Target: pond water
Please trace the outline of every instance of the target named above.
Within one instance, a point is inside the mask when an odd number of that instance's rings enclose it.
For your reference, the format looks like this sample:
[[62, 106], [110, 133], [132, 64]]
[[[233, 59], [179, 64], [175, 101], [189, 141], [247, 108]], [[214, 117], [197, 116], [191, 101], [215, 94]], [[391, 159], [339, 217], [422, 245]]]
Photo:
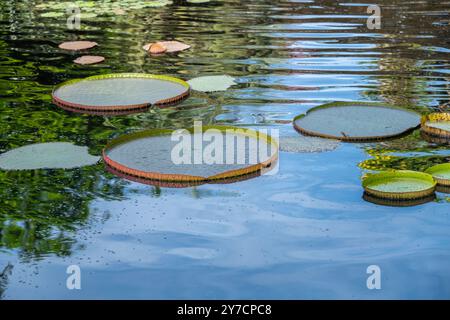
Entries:
[[[390, 298], [450, 298], [450, 195], [438, 192], [436, 201], [412, 207], [398, 208], [376, 205], [362, 200], [361, 176], [370, 170], [387, 168], [423, 170], [432, 165], [450, 161], [450, 149], [423, 141], [418, 130], [405, 138], [370, 144], [340, 144], [335, 150], [319, 153], [281, 153], [277, 173], [230, 184], [205, 185], [181, 189], [160, 188], [123, 180], [107, 172], [102, 163], [81, 168], [14, 171], [0, 171], [0, 296], [6, 299], [39, 298], [190, 298], [309, 298]], [[448, 102], [450, 88], [449, 3], [445, 1], [376, 1], [382, 10], [381, 29], [367, 29], [367, 4], [352, 0], [328, 1], [215, 0], [198, 5], [179, 0], [162, 7], [125, 9], [112, 15], [84, 16], [80, 30], [68, 30], [65, 14], [45, 14], [37, 5], [47, 1], [0, 0], [0, 153], [33, 143], [66, 142], [88, 147], [91, 155], [99, 156], [106, 142], [122, 134], [150, 128], [189, 128], [195, 119], [207, 124], [223, 124], [278, 129], [282, 137], [298, 135], [287, 121], [315, 106], [332, 101], [382, 101], [422, 112]], [[52, 106], [50, 94], [54, 86], [66, 80], [120, 71], [169, 75], [188, 80], [200, 76], [231, 75], [238, 84], [223, 92], [194, 93], [178, 106], [125, 116], [107, 117], [72, 113]], [[57, 44], [74, 40], [91, 40], [100, 44], [88, 53], [106, 57], [105, 63], [82, 67], [71, 62], [81, 54], [60, 50]], [[179, 54], [149, 55], [141, 49], [148, 42], [175, 39], [193, 46]], [[77, 264], [82, 270], [82, 290], [68, 290], [66, 268]], [[381, 267], [381, 290], [368, 290], [366, 283], [370, 264]]]

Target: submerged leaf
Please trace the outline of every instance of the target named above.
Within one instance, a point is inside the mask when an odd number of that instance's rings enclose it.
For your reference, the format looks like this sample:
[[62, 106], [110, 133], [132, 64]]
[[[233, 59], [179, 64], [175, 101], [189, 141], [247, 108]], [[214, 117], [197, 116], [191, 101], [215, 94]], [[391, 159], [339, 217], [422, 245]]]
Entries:
[[301, 153], [322, 152], [335, 150], [339, 146], [340, 142], [337, 140], [324, 139], [312, 137], [294, 136], [296, 137], [280, 137], [279, 141], [280, 151], [286, 152]]
[[23, 146], [9, 151], [0, 155], [0, 169], [7, 170], [23, 170], [46, 169], [67, 169], [92, 165], [99, 161], [99, 157], [90, 155], [87, 147], [77, 146], [71, 143], [63, 142], [53, 142], [49, 143], [41, 143]]
[[236, 84], [233, 77], [226, 75], [219, 75], [215, 76], [207, 76], [195, 78], [188, 81], [189, 84], [193, 90], [204, 92], [226, 91], [230, 87]]

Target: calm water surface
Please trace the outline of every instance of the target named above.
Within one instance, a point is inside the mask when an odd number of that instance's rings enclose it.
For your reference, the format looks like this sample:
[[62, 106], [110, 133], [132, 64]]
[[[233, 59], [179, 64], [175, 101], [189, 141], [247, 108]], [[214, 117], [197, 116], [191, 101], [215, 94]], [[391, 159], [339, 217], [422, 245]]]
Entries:
[[[0, 171], [0, 274], [0, 296], [6, 299], [25, 298], [224, 298], [450, 298], [450, 197], [440, 192], [436, 201], [407, 209], [379, 206], [363, 201], [359, 178], [368, 170], [386, 168], [423, 169], [435, 163], [449, 162], [449, 149], [422, 141], [417, 131], [410, 136], [388, 142], [369, 144], [341, 144], [335, 151], [320, 153], [281, 153], [279, 173], [229, 185], [209, 185], [183, 189], [158, 188], [126, 181], [106, 172], [102, 164], [71, 170]], [[376, 1], [382, 7], [382, 29], [370, 31], [366, 26], [368, 4], [355, 1], [306, 1], [224, 0], [195, 5], [179, 1], [166, 7], [130, 10], [122, 16], [108, 15], [82, 21], [82, 30], [68, 30], [63, 18], [44, 18], [34, 6], [45, 1], [2, 1], [0, 12], [0, 153], [31, 143], [65, 141], [89, 147], [90, 153], [98, 156], [107, 141], [121, 134], [148, 128], [182, 128], [192, 126], [193, 121], [280, 129], [281, 136], [298, 135], [286, 121], [316, 105], [333, 101], [384, 101], [424, 112], [449, 101], [450, 82], [449, 1]], [[110, 118], [81, 115], [60, 110], [49, 102], [53, 86], [65, 80], [112, 72], [141, 72], [172, 75], [187, 80], [197, 76], [227, 74], [235, 77], [238, 84], [227, 91], [210, 94], [195, 93], [178, 107]], [[79, 67], [71, 62], [79, 55], [59, 50], [57, 45], [65, 40], [94, 40], [101, 45], [89, 52], [107, 57], [105, 64]], [[141, 48], [144, 43], [164, 39], [176, 39], [193, 45], [188, 51], [154, 57], [146, 54]], [[66, 289], [66, 267], [75, 263], [82, 268], [82, 291]], [[382, 290], [368, 290], [366, 268], [374, 263], [382, 269]]]

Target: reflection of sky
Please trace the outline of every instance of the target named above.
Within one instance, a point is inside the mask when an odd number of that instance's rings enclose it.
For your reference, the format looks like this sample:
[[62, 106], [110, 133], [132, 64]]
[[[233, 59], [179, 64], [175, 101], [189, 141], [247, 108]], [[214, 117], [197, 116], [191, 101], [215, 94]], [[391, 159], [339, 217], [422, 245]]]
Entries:
[[[127, 201], [94, 202], [91, 209], [98, 217], [109, 215], [110, 219], [77, 236], [86, 247], [70, 258], [62, 260], [49, 258], [49, 267], [44, 268], [30, 281], [32, 288], [24, 287], [13, 277], [7, 295], [25, 297], [43, 297], [41, 288], [45, 287], [45, 297], [119, 298], [393, 298], [413, 298], [450, 297], [450, 286], [448, 272], [450, 268], [448, 203], [434, 203], [408, 208], [394, 208], [378, 206], [361, 201], [360, 170], [355, 165], [366, 157], [356, 145], [343, 145], [336, 151], [318, 154], [281, 154], [280, 171], [277, 175], [267, 176], [229, 185], [207, 185], [192, 189], [163, 189], [159, 197], [151, 196], [151, 187], [131, 183]], [[83, 271], [84, 289], [79, 292], [69, 292], [65, 287], [65, 267], [70, 264], [79, 264]], [[365, 286], [367, 265], [378, 264], [382, 271], [382, 290], [377, 292], [369, 291]]]

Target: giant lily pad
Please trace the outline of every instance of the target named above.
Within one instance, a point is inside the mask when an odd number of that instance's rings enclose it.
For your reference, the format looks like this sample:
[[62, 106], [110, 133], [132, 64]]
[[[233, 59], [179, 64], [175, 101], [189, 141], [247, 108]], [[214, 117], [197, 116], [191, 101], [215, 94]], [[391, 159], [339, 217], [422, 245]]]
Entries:
[[126, 176], [131, 176], [141, 179], [174, 183], [182, 182], [197, 183], [213, 183], [223, 180], [261, 172], [270, 169], [277, 160], [278, 155], [277, 144], [271, 137], [252, 130], [221, 126], [207, 126], [200, 129], [195, 128], [178, 132], [177, 139], [172, 138], [173, 130], [150, 130], [123, 136], [110, 142], [104, 150], [103, 158], [108, 167]]
[[423, 132], [424, 132], [428, 135], [434, 136], [440, 138], [450, 139], [450, 113], [432, 113], [422, 117], [422, 123], [421, 127]]
[[9, 151], [0, 155], [0, 169], [7, 170], [23, 170], [46, 169], [67, 169], [91, 165], [95, 164], [99, 161], [99, 157], [90, 155], [87, 147], [76, 146], [71, 143], [63, 142], [52, 142], [50, 143], [41, 143], [23, 146]]
[[95, 76], [82, 79], [72, 80], [59, 85], [53, 92], [53, 102], [60, 107], [74, 111], [88, 112], [120, 112], [134, 110], [142, 110], [147, 108], [152, 105], [163, 106], [175, 103], [187, 97], [189, 93], [189, 85], [185, 82], [179, 79], [167, 76], [144, 74], [109, 74], [107, 75]]
[[226, 91], [230, 87], [236, 84], [233, 77], [226, 75], [218, 75], [216, 76], [207, 76], [195, 78], [188, 81], [188, 85], [189, 84], [193, 90], [204, 92]]
[[353, 141], [363, 141], [380, 140], [397, 136], [407, 133], [418, 127], [420, 123], [420, 115], [414, 112], [380, 103], [332, 103], [316, 107], [310, 110], [305, 114], [296, 117], [293, 122], [296, 130], [303, 134], [352, 142]]
[[400, 200], [412, 200], [427, 197], [433, 195], [436, 187], [436, 182], [430, 174], [420, 172], [403, 170], [397, 171], [390, 171], [367, 175], [363, 180], [363, 186], [367, 194], [371, 196], [383, 199]]
[[433, 166], [427, 169], [425, 172], [433, 176], [433, 177], [437, 182], [440, 186], [445, 186], [450, 187], [450, 163], [443, 163], [445, 164], [441, 164]]

